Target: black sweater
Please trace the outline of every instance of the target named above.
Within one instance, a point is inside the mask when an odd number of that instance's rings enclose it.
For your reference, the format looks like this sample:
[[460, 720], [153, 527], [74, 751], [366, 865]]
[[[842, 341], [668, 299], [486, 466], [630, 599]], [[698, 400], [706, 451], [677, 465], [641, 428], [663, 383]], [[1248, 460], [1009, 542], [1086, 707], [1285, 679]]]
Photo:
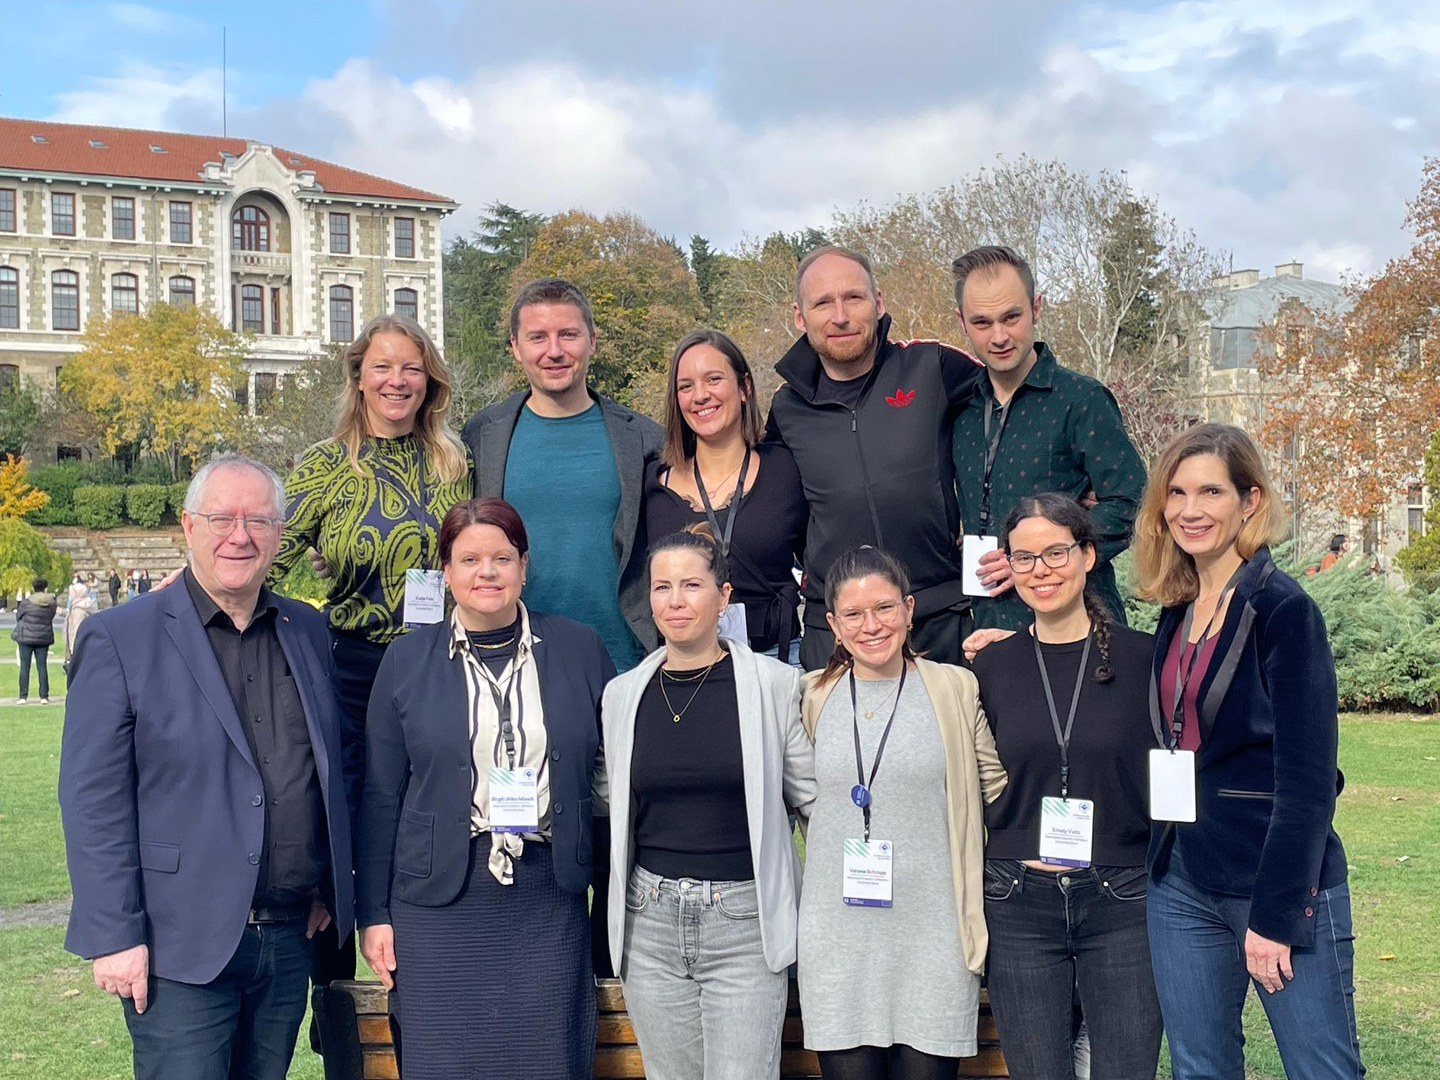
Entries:
[[[1152, 635], [1117, 626], [1111, 628], [1110, 658], [1115, 678], [1104, 685], [1087, 678], [1082, 689], [1069, 745], [1070, 797], [1093, 800], [1095, 807], [1092, 864], [1106, 866], [1143, 866], [1150, 829], [1147, 800], [1147, 751], [1155, 745], [1147, 699], [1154, 642]], [[1010, 781], [1000, 798], [986, 808], [987, 839], [986, 858], [1038, 859], [1040, 808], [1042, 796], [1060, 796], [1060, 755], [1030, 632], [1022, 631], [981, 651], [972, 667], [979, 680], [982, 702]], [[1042, 647], [1062, 730], [1069, 712], [1083, 641]], [[1100, 659], [1093, 644], [1088, 667], [1093, 673]]]

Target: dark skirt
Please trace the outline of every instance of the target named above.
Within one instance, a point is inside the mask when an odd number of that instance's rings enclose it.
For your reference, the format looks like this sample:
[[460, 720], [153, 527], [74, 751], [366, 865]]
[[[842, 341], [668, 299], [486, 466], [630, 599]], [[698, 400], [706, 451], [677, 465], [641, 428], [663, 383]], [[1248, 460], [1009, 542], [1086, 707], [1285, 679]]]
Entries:
[[555, 880], [550, 846], [528, 842], [514, 869], [514, 884], [502, 887], [486, 868], [491, 838], [485, 834], [470, 843], [470, 864], [464, 889], [455, 901], [442, 907], [425, 907], [391, 899], [397, 967], [390, 1008], [400, 1030], [401, 1074], [405, 1080], [588, 1080], [592, 1076], [596, 1034], [596, 1007], [586, 897], [561, 891]]

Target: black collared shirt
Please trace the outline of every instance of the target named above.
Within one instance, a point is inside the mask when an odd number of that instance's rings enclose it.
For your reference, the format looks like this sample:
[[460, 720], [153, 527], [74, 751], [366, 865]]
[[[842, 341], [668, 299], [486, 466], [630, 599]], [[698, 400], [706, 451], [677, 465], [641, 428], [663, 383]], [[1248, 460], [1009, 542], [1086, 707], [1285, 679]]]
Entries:
[[265, 819], [265, 835], [253, 904], [258, 907], [289, 904], [307, 897], [326, 873], [328, 844], [322, 798], [311, 741], [299, 694], [275, 629], [279, 610], [267, 588], [260, 591], [253, 616], [242, 633], [206, 592], [187, 567], [183, 577], [222, 672], [261, 778]]

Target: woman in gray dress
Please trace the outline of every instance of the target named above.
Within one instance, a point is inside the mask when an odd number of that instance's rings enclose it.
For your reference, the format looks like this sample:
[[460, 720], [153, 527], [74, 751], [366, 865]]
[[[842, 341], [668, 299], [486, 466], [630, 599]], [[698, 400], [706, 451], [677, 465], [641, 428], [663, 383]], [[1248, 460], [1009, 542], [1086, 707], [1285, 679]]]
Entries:
[[920, 659], [908, 645], [914, 607], [906, 572], [896, 558], [867, 546], [842, 554], [826, 576], [827, 617], [838, 644], [827, 669], [806, 676], [802, 720], [815, 743], [818, 796], [810, 820], [798, 939], [799, 980], [806, 1046], [817, 1051], [826, 1080], [954, 1080], [960, 1057], [976, 1055], [979, 984], [987, 943], [983, 909], [983, 801], [994, 801], [1007, 782], [980, 704], [977, 682], [967, 670]]

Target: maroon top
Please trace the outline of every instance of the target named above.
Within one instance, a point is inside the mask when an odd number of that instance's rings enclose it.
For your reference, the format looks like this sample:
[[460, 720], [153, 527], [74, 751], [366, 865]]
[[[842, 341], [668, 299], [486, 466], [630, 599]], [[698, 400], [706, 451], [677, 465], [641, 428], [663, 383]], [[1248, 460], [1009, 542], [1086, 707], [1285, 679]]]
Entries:
[[1177, 683], [1182, 673], [1188, 669], [1196, 648], [1200, 648], [1200, 655], [1195, 662], [1194, 670], [1185, 685], [1183, 704], [1183, 725], [1179, 748], [1194, 751], [1200, 749], [1201, 739], [1197, 699], [1208, 668], [1211, 664], [1220, 635], [1218, 629], [1197, 646], [1184, 640], [1184, 635], [1178, 627], [1161, 668], [1159, 692], [1163, 728], [1168, 731], [1172, 721]]

